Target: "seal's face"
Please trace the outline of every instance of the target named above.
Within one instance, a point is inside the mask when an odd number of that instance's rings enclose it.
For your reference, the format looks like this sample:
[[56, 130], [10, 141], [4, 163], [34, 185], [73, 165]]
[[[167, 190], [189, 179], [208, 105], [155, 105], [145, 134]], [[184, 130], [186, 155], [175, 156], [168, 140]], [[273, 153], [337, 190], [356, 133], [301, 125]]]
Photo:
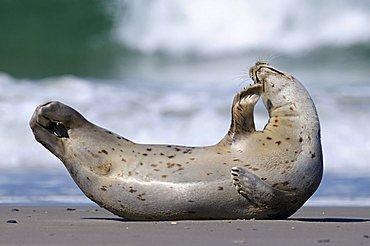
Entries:
[[79, 127], [86, 123], [87, 121], [83, 116], [73, 109], [61, 103], [57, 102], [49, 102], [44, 104], [37, 107], [29, 123], [32, 130], [37, 141], [39, 142], [60, 159], [63, 161], [65, 152], [65, 142], [70, 138], [69, 133], [71, 129], [74, 129]]
[[249, 73], [252, 80], [257, 84], [262, 84], [263, 88], [262, 98], [265, 105], [269, 112], [275, 108], [281, 107], [289, 101], [290, 92], [296, 84], [295, 79], [290, 75], [278, 70], [275, 68], [270, 66], [268, 63], [259, 61], [254, 66], [250, 68]]

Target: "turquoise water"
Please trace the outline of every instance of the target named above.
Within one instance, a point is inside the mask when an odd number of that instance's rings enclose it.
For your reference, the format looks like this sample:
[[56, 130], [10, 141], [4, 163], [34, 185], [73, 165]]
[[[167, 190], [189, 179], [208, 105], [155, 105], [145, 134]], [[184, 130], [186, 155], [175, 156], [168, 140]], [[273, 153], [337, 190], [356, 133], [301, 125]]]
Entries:
[[[272, 1], [268, 3], [257, 1], [234, 1], [220, 0], [211, 4], [207, 1], [158, 1], [99, 1], [95, 0], [65, 1], [27, 1], [5, 0], [0, 3], [0, 203], [45, 204], [76, 203], [83, 204], [89, 202], [77, 188], [59, 161], [34, 140], [28, 125], [28, 120], [37, 105], [50, 100], [59, 100], [77, 109], [91, 121], [137, 142], [154, 143], [168, 143], [199, 146], [216, 143], [226, 132], [229, 126], [230, 108], [233, 96], [239, 90], [250, 83], [247, 72], [257, 59], [267, 60], [273, 65], [292, 74], [306, 86], [316, 103], [322, 126], [322, 138], [325, 162], [325, 177], [319, 190], [308, 205], [339, 205], [344, 203], [354, 205], [369, 205], [369, 193], [370, 135], [369, 121], [370, 93], [370, 1]], [[258, 105], [256, 112], [257, 126], [262, 129], [268, 118], [262, 105]]]

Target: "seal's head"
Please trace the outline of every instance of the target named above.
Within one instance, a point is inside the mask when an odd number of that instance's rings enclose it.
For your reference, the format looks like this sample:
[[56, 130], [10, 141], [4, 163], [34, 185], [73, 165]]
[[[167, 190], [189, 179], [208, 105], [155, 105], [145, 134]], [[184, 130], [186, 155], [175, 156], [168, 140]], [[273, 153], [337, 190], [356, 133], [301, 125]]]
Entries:
[[65, 143], [69, 140], [70, 136], [70, 131], [74, 129], [78, 128], [84, 125], [88, 122], [82, 115], [73, 109], [59, 102], [53, 101], [41, 105], [37, 107], [29, 123], [35, 137], [38, 142], [39, 142], [60, 159], [64, 162], [65, 152]]
[[41, 105], [37, 107], [29, 123], [35, 137], [35, 139], [61, 160], [72, 175], [75, 176], [77, 172], [83, 169], [89, 170], [99, 175], [106, 174], [112, 170], [113, 162], [109, 152], [112, 148], [111, 145], [114, 144], [123, 148], [127, 145], [131, 143], [122, 137], [103, 128], [97, 126], [87, 120], [78, 112], [72, 108], [60, 102], [52, 101]]
[[254, 66], [250, 68], [249, 73], [252, 80], [257, 84], [261, 84], [263, 87], [262, 99], [264, 103], [270, 114], [275, 109], [283, 110], [281, 109], [285, 106], [289, 105], [293, 102], [298, 103], [301, 101], [296, 95], [305, 95], [302, 101], [307, 99], [311, 100], [308, 94], [302, 85], [292, 76], [271, 66], [265, 62], [258, 61]]

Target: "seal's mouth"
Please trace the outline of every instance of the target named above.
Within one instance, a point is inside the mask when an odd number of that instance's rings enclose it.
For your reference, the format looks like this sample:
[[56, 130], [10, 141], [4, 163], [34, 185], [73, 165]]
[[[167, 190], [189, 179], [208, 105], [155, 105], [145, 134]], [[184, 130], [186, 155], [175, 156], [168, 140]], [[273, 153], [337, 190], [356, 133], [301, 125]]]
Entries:
[[249, 74], [250, 78], [254, 81], [255, 84], [260, 83], [261, 83], [258, 78], [257, 73], [262, 67], [269, 67], [269, 64], [266, 62], [261, 61], [257, 61], [255, 65], [249, 69]]
[[254, 66], [250, 68], [249, 73], [250, 78], [257, 84], [258, 83], [263, 84], [263, 81], [258, 77], [258, 73], [260, 69], [265, 68], [266, 68], [276, 73], [281, 75], [285, 75], [284, 73], [278, 70], [273, 67], [272, 67], [266, 62], [261, 61], [257, 61], [255, 65]]
[[47, 121], [45, 125], [44, 125], [39, 122], [37, 122], [40, 126], [48, 131], [52, 134], [59, 138], [69, 138], [68, 131], [68, 129], [64, 126], [62, 122], [57, 121], [53, 121], [44, 117]]

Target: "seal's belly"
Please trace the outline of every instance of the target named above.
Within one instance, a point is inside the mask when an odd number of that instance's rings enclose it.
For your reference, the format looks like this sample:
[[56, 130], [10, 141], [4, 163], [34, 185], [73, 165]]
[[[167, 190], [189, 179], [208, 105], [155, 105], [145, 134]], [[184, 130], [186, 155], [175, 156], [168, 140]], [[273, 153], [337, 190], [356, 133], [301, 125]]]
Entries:
[[120, 179], [113, 183], [110, 178], [105, 185], [101, 184], [94, 193], [99, 193], [100, 205], [112, 211], [119, 216], [130, 219], [131, 218], [147, 220], [148, 219], [163, 219], [170, 218], [174, 219], [179, 218], [184, 219], [188, 218], [213, 219], [253, 217], [253, 208], [246, 199], [244, 199], [237, 193], [230, 180], [226, 181], [182, 183], [151, 181], [153, 182], [141, 182], [133, 179], [125, 181]]

